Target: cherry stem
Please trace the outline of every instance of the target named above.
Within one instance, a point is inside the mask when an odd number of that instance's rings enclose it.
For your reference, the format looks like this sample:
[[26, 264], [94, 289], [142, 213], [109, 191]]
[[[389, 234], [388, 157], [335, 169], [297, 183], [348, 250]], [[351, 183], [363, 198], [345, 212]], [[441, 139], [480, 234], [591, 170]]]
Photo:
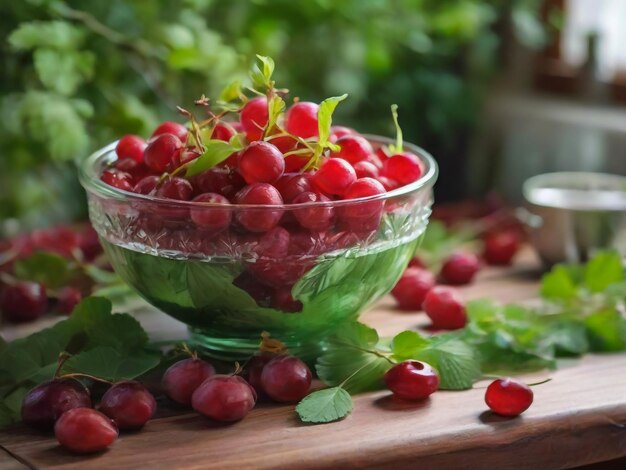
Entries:
[[551, 381], [552, 379], [553, 378], [548, 378], [546, 379], [541, 381], [528, 384], [526, 385], [530, 387], [539, 385], [544, 384]]
[[94, 376], [89, 374], [79, 373], [67, 373], [69, 374], [64, 374], [58, 377], [59, 378], [78, 378], [76, 379], [84, 378], [103, 383], [110, 385], [113, 385], [114, 382]]
[[64, 364], [71, 356], [70, 354], [64, 351], [59, 354], [57, 367], [54, 373], [53, 377], [56, 378], [58, 377]]

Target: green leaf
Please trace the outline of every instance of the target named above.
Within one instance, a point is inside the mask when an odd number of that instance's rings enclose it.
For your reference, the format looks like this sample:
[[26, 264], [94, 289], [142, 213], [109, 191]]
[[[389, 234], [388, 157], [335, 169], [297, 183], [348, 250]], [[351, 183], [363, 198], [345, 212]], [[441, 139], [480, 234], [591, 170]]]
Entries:
[[542, 277], [540, 290], [541, 296], [547, 299], [552, 300], [566, 301], [575, 298], [577, 294], [577, 287], [567, 267], [563, 265], [557, 265], [548, 273]]
[[284, 100], [279, 96], [273, 96], [268, 102], [268, 121], [265, 127], [266, 131], [265, 130], [266, 134], [273, 129], [276, 124], [279, 117], [284, 111], [286, 107]]
[[344, 418], [352, 411], [353, 405], [352, 399], [349, 393], [341, 387], [334, 387], [314, 392], [305, 397], [296, 407], [296, 411], [303, 422], [310, 423], [327, 423], [340, 420]]
[[401, 128], [398, 121], [398, 111], [397, 113], [398, 108], [397, 104], [393, 104], [391, 107], [392, 116], [394, 124], [396, 131], [396, 142], [394, 146], [390, 146], [390, 150], [394, 153], [401, 153], [403, 150], [403, 137]]
[[230, 142], [226, 142], [219, 140], [210, 140], [204, 143], [205, 151], [201, 156], [192, 161], [190, 165], [186, 168], [185, 176], [189, 178], [215, 166], [228, 158], [228, 157], [242, 148], [239, 144], [238, 140], [234, 139]]
[[618, 310], [611, 308], [607, 308], [593, 313], [585, 319], [585, 323], [591, 350], [595, 352], [606, 352], [621, 351], [626, 348], [626, 320]]
[[328, 98], [322, 101], [319, 106], [317, 115], [318, 117], [318, 126], [319, 134], [318, 143], [315, 152], [315, 156], [318, 157], [322, 154], [323, 150], [329, 145], [330, 129], [332, 125], [332, 116], [338, 104], [342, 101], [346, 99], [348, 95], [344, 93], [344, 95]]
[[400, 333], [393, 338], [391, 344], [391, 350], [395, 358], [399, 361], [414, 358], [417, 353], [429, 345], [429, 340], [423, 337], [418, 332], [408, 330]]
[[272, 75], [274, 71], [275, 65], [273, 59], [265, 56], [257, 55], [257, 59], [259, 60], [259, 64], [254, 64], [254, 65], [250, 73], [250, 76], [254, 86], [259, 88], [264, 87], [270, 88]]
[[27, 258], [17, 261], [14, 266], [14, 273], [18, 278], [43, 283], [48, 287], [54, 289], [68, 285], [71, 279], [76, 275], [76, 271], [70, 266], [70, 262], [65, 258], [53, 253], [45, 252], [37, 252]]
[[242, 89], [242, 82], [239, 80], [235, 80], [225, 87], [221, 92], [219, 96], [219, 100], [225, 102], [231, 102], [236, 100], [240, 98], [243, 94]]
[[564, 317], [559, 315], [557, 316], [548, 316], [546, 320], [548, 324], [546, 330], [544, 338], [542, 340], [548, 342], [555, 347], [555, 354], [558, 356], [571, 355], [580, 355], [588, 352], [590, 347], [586, 328], [583, 321], [575, 317]]
[[54, 49], [46, 48], [40, 48], [35, 51], [34, 56], [34, 61], [35, 69], [42, 83], [49, 89], [63, 95], [72, 95], [82, 83], [90, 79], [93, 75], [95, 60], [95, 56], [90, 52], [59, 51]]
[[621, 256], [617, 251], [613, 250], [598, 253], [587, 263], [584, 274], [584, 281], [587, 288], [592, 292], [603, 292], [612, 284], [619, 283], [625, 280], [624, 273], [624, 269]]
[[161, 358], [160, 354], [144, 352], [137, 352], [131, 355], [127, 355], [112, 347], [108, 346], [99, 346], [88, 351], [82, 352], [72, 357], [65, 362], [63, 366], [63, 372], [88, 374], [111, 381], [115, 381], [131, 379], [139, 376], [147, 372], [159, 364]]
[[80, 46], [85, 36], [85, 32], [83, 28], [74, 25], [69, 22], [61, 21], [31, 21], [33, 22], [23, 23], [9, 35], [8, 41], [14, 47], [20, 49], [32, 49], [38, 47], [45, 47], [66, 50], [70, 50]]

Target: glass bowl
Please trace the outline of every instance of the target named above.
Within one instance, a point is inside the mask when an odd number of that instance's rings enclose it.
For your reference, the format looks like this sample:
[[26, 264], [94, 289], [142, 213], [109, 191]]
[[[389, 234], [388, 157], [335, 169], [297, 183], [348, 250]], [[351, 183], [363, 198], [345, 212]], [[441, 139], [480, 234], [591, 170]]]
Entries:
[[[173, 201], [124, 191], [108, 186], [99, 179], [100, 172], [116, 160], [115, 142], [96, 152], [80, 164], [80, 180], [87, 192], [90, 218], [115, 271], [149, 303], [189, 326], [191, 343], [216, 358], [228, 360], [246, 359], [257, 349], [263, 331], [284, 342], [292, 353], [306, 358], [315, 356], [326, 338], [343, 322], [356, 319], [363, 309], [389, 291], [395, 284], [412, 257], [427, 224], [432, 205], [432, 188], [437, 176], [437, 165], [430, 155], [415, 145], [405, 144], [407, 149], [419, 156], [425, 172], [418, 181], [379, 196], [350, 200], [275, 206], [243, 205], [228, 206], [184, 201]], [[194, 212], [230, 217], [231, 222], [227, 228], [217, 232], [196, 226], [190, 215]], [[315, 218], [316, 212], [327, 215], [329, 222], [318, 230], [304, 229], [299, 221]], [[264, 232], [252, 232], [243, 228], [251, 218], [267, 227], [279, 220], [277, 228]], [[366, 136], [376, 148], [392, 142], [382, 137]]]

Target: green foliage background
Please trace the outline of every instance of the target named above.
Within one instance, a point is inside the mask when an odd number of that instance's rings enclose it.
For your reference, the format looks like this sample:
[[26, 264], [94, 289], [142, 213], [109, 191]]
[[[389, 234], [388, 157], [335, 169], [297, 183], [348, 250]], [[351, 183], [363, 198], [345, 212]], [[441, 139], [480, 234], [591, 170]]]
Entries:
[[277, 78], [296, 96], [316, 100], [348, 91], [351, 97], [338, 108], [338, 119], [363, 131], [392, 134], [388, 104], [398, 102], [406, 139], [423, 145], [450, 167], [460, 156], [496, 63], [498, 40], [493, 25], [506, 14], [529, 42], [540, 33], [534, 18], [536, 0], [116, 0], [98, 1], [20, 0], [0, 2], [0, 170], [0, 235], [10, 229], [9, 219], [19, 219], [22, 228], [84, 216], [84, 207], [71, 162], [125, 133], [147, 134], [159, 119], [175, 117], [174, 105], [187, 104], [202, 93], [213, 97], [228, 80], [244, 76], [256, 53], [272, 56], [277, 64]]

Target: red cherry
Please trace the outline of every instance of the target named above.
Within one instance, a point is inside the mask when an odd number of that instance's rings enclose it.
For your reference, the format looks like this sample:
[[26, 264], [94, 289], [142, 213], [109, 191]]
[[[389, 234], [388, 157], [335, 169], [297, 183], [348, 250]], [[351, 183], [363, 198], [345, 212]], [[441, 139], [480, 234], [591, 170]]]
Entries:
[[60, 313], [68, 315], [71, 314], [75, 307], [82, 299], [82, 295], [81, 291], [76, 288], [68, 286], [61, 289], [58, 294], [57, 299], [57, 303], [55, 307], [55, 310]]
[[227, 422], [238, 421], [245, 417], [254, 406], [256, 402], [256, 394], [253, 388], [241, 377], [237, 375], [228, 376], [224, 375], [214, 375], [203, 382], [194, 392], [192, 396], [192, 405], [194, 409], [201, 414], [215, 420]]
[[245, 182], [238, 172], [229, 170], [224, 168], [213, 168], [202, 173], [193, 178], [192, 183], [195, 189], [195, 194], [212, 193], [220, 194], [229, 199], [233, 198], [237, 192], [245, 186]]
[[132, 191], [139, 194], [150, 195], [156, 193], [156, 189], [160, 180], [159, 176], [148, 176], [138, 181], [134, 187]]
[[7, 285], [4, 289], [0, 298], [0, 309], [5, 320], [15, 323], [32, 321], [38, 318], [46, 312], [48, 307], [48, 301], [45, 288], [43, 284], [26, 281], [18, 281], [13, 284]]
[[304, 138], [314, 137], [318, 137], [319, 133], [318, 126], [318, 119], [317, 115], [319, 108], [318, 104], [310, 102], [298, 102], [292, 106], [287, 112], [285, 119], [286, 130], [291, 134]]
[[419, 158], [415, 155], [407, 152], [401, 154], [397, 154], [385, 160], [383, 164], [382, 175], [392, 179], [400, 183], [401, 186], [406, 185], [418, 180], [422, 174], [422, 169]]
[[256, 97], [247, 102], [241, 111], [240, 116], [240, 123], [249, 141], [256, 141], [261, 139], [263, 134], [264, 129], [268, 122], [268, 103], [266, 97]]
[[102, 397], [99, 407], [99, 410], [114, 421], [119, 429], [134, 429], [141, 428], [154, 415], [157, 405], [154, 397], [145, 386], [136, 381], [123, 381], [115, 384], [108, 389]]
[[91, 408], [75, 408], [68, 411], [61, 416], [56, 423], [54, 428], [56, 438], [61, 445], [71, 451], [77, 453], [90, 453], [102, 451], [112, 444], [118, 438], [118, 431], [114, 423], [107, 417], [103, 414]]
[[409, 267], [405, 271], [391, 292], [397, 302], [400, 309], [407, 310], [421, 310], [425, 298], [428, 291], [434, 287], [436, 283], [435, 276], [430, 272], [421, 268]]
[[278, 402], [296, 402], [305, 397], [308, 393], [310, 388], [312, 377], [311, 372], [306, 364], [296, 357], [292, 356], [277, 356], [266, 364], [261, 375], [261, 381], [262, 387], [266, 394], [272, 399]]
[[291, 288], [287, 287], [279, 287], [274, 290], [272, 297], [272, 307], [285, 312], [293, 313], [302, 311], [303, 305], [299, 300], [294, 299], [291, 293]]
[[[341, 207], [341, 218], [342, 222], [347, 229], [356, 232], [365, 232], [375, 230], [379, 227], [383, 212], [384, 200], [375, 200], [377, 201], [359, 202]], [[345, 193], [345, 199], [356, 199], [380, 195], [386, 192], [382, 184], [375, 179], [366, 177], [366, 178], [359, 179], [352, 183]]]
[[172, 401], [190, 407], [193, 393], [204, 381], [215, 374], [215, 370], [212, 365], [198, 358], [188, 358], [179, 361], [170, 366], [165, 372], [162, 378], [162, 386], [165, 393]]
[[285, 172], [288, 173], [298, 172], [302, 170], [302, 168], [306, 165], [310, 158], [310, 155], [289, 155], [285, 157]]
[[294, 149], [298, 143], [298, 141], [292, 137], [282, 135], [284, 136], [270, 136], [269, 142], [273, 145], [277, 147], [280, 152], [284, 154]]
[[[296, 218], [302, 227], [316, 231], [322, 231], [328, 229], [333, 222], [334, 210], [331, 205], [317, 205], [314, 207], [309, 207], [298, 209], [294, 209], [293, 213]], [[297, 196], [292, 202], [294, 204], [327, 203], [331, 200], [320, 193], [310, 192], [304, 192]]]
[[102, 253], [102, 247], [99, 240], [98, 235], [91, 225], [87, 225], [84, 229], [75, 235], [78, 235], [77, 242], [78, 247], [83, 254], [85, 260], [90, 261], [94, 260], [99, 255]]
[[[218, 207], [208, 207], [204, 208], [194, 207], [190, 211], [191, 220], [198, 226], [213, 231], [219, 231], [229, 226], [231, 219], [231, 207], [222, 208]], [[193, 202], [224, 205], [225, 206], [230, 206], [228, 199], [221, 195], [214, 193], [205, 193], [197, 196], [193, 199]]]
[[372, 146], [364, 137], [357, 135], [347, 135], [337, 140], [336, 144], [342, 148], [337, 152], [333, 153], [333, 157], [341, 158], [354, 165], [356, 163], [367, 159], [374, 151]]
[[330, 139], [331, 143], [336, 143], [338, 139], [339, 139], [347, 135], [357, 134], [355, 130], [344, 126], [332, 126], [331, 129]]
[[163, 133], [152, 139], [146, 148], [144, 154], [144, 162], [151, 170], [157, 173], [163, 173], [174, 160], [178, 158], [178, 155], [183, 147], [183, 143], [176, 135], [169, 133]]
[[129, 158], [137, 162], [143, 162], [143, 154], [147, 144], [144, 139], [135, 135], [124, 135], [118, 142], [116, 146], [116, 153], [119, 159]]
[[457, 252], [449, 256], [443, 263], [440, 273], [441, 278], [445, 283], [457, 285], [462, 285], [470, 283], [472, 281], [480, 266], [478, 258], [473, 253]]
[[388, 192], [392, 191], [400, 187], [401, 185], [399, 182], [393, 179], [384, 176], [380, 176], [376, 178], [384, 187]]
[[127, 173], [115, 170], [105, 170], [102, 174], [100, 179], [105, 183], [115, 188], [131, 192], [133, 187], [131, 175]]
[[485, 245], [484, 246], [483, 257], [489, 265], [510, 265], [519, 248], [520, 244], [518, 235], [515, 232], [509, 231], [492, 232], [486, 236], [484, 241]]
[[[252, 232], [265, 232], [276, 226], [279, 222], [282, 216], [283, 212], [282, 208], [240, 208], [236, 210], [235, 216], [237, 220], [243, 227]], [[246, 204], [271, 206], [282, 205], [283, 201], [277, 189], [271, 185], [266, 183], [255, 183], [245, 187], [236, 194], [235, 198], [236, 204]]]
[[150, 169], [142, 162], [138, 162], [130, 158], [125, 158], [119, 159], [115, 162], [115, 168], [120, 171], [128, 174], [131, 176], [132, 182], [136, 182], [150, 174]]
[[31, 389], [25, 396], [22, 403], [21, 412], [22, 420], [26, 425], [42, 429], [51, 429], [58, 418], [66, 412], [74, 408], [85, 407], [91, 407], [91, 401], [89, 390], [81, 383], [75, 379], [67, 378], [60, 378], [44, 382]]
[[216, 125], [212, 132], [211, 139], [220, 140], [227, 142], [229, 142], [231, 138], [235, 135], [235, 129], [229, 125], [221, 122], [216, 124]]
[[150, 140], [154, 140], [155, 137], [166, 134], [170, 134], [176, 136], [182, 143], [186, 142], [188, 134], [188, 129], [184, 125], [171, 121], [167, 121], [160, 124], [155, 130], [152, 135]]
[[324, 162], [320, 169], [313, 175], [312, 180], [315, 186], [324, 193], [332, 195], [342, 196], [348, 188], [356, 179], [356, 174], [354, 168], [345, 160], [338, 158], [330, 158]]
[[485, 401], [488, 406], [493, 412], [502, 416], [510, 417], [514, 417], [519, 415], [529, 408], [533, 401], [534, 397], [533, 392], [529, 386], [521, 382], [511, 378], [504, 378], [493, 381], [488, 387], [485, 394]]
[[187, 180], [177, 177], [170, 177], [163, 182], [157, 190], [156, 193], [157, 197], [182, 201], [187, 201], [191, 199], [193, 194], [193, 187]]
[[280, 192], [284, 203], [292, 203], [295, 198], [299, 195], [306, 192], [312, 191], [312, 186], [310, 176], [308, 173], [284, 173], [275, 184], [276, 189]]
[[447, 329], [451, 330], [463, 328], [467, 322], [467, 316], [465, 306], [455, 290], [451, 288], [441, 286], [437, 286], [429, 290], [424, 300], [423, 305], [424, 310], [431, 320], [434, 328]]
[[379, 175], [379, 171], [377, 167], [372, 163], [368, 161], [360, 161], [356, 163], [355, 162], [354, 167], [357, 178], [362, 178], [366, 177], [377, 178]]
[[428, 364], [420, 361], [411, 360], [400, 363], [394, 366], [385, 373], [384, 378], [386, 385], [393, 393], [397, 397], [401, 399], [413, 401], [422, 400], [426, 398], [438, 389], [440, 380], [437, 371]]
[[272, 183], [278, 180], [283, 173], [285, 168], [285, 164], [284, 157], [276, 147], [268, 142], [260, 141], [256, 141], [249, 144], [247, 148], [242, 151], [239, 160], [239, 171], [248, 184], [257, 183]]
[[247, 365], [246, 375], [246, 379], [250, 386], [252, 386], [258, 396], [264, 396], [265, 392], [263, 391], [261, 383], [261, 377], [264, 366], [276, 356], [272, 353], [262, 352], [252, 357]]

